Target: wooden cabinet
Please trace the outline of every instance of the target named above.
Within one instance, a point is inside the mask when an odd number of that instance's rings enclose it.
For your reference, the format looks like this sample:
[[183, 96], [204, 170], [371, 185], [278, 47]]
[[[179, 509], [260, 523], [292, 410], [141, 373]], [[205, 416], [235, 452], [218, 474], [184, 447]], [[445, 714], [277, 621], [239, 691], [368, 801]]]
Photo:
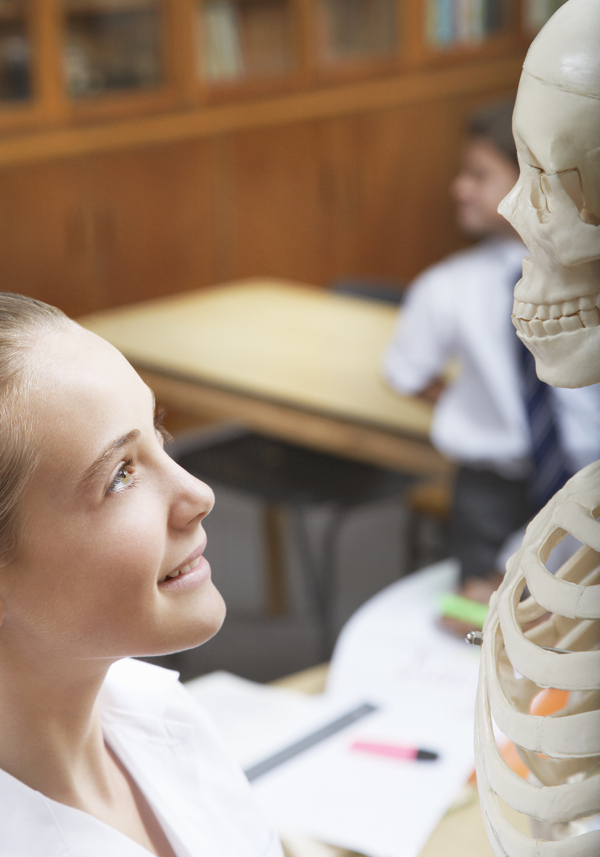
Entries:
[[333, 120], [318, 120], [279, 127], [241, 132], [231, 136], [229, 156], [231, 175], [231, 263], [224, 274], [226, 278], [265, 274], [315, 283], [323, 282], [333, 278], [339, 265], [346, 265], [355, 248], [356, 206], [353, 169], [356, 147], [353, 121]]
[[79, 165], [76, 159], [52, 163], [27, 163], [0, 170], [0, 280], [3, 290], [25, 293], [56, 304], [69, 313], [76, 314], [93, 308], [98, 301], [94, 299], [95, 285], [90, 276], [88, 232], [81, 206], [82, 200]]
[[558, 3], [554, 0], [0, 0], [0, 275], [4, 285], [54, 301], [73, 313], [191, 288], [234, 277], [268, 274], [324, 284], [343, 276], [383, 277], [404, 280], [463, 242], [454, 227], [447, 187], [457, 166], [462, 122], [471, 107], [515, 91], [525, 50], [533, 33]]
[[188, 142], [87, 156], [81, 166], [84, 173], [86, 205], [94, 234], [93, 276], [99, 284], [102, 303], [108, 305], [131, 302], [143, 295], [149, 298], [194, 288], [214, 282], [217, 277], [216, 252], [217, 243], [211, 141], [200, 144]]
[[465, 238], [454, 224], [454, 206], [448, 189], [458, 169], [463, 131], [468, 114], [480, 99], [459, 93], [423, 103], [406, 105], [403, 109], [385, 108], [360, 117], [357, 124], [358, 170], [358, 267], [354, 272], [365, 277], [372, 273], [383, 279], [410, 280], [435, 259], [441, 258], [464, 244]]
[[59, 305], [69, 314], [76, 315], [107, 306], [136, 301], [141, 295], [152, 297], [205, 285], [217, 279], [215, 197], [210, 142], [189, 142], [16, 165], [0, 169], [0, 279], [4, 289], [28, 293]]

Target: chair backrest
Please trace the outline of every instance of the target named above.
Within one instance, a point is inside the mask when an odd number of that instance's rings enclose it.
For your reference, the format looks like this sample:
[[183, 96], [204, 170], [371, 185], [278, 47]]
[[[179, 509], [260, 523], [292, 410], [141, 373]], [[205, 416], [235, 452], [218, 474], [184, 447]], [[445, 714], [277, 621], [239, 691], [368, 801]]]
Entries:
[[373, 300], [385, 303], [398, 305], [402, 303], [407, 283], [402, 281], [391, 281], [380, 279], [365, 279], [358, 277], [340, 278], [330, 282], [329, 288], [332, 292], [369, 300]]

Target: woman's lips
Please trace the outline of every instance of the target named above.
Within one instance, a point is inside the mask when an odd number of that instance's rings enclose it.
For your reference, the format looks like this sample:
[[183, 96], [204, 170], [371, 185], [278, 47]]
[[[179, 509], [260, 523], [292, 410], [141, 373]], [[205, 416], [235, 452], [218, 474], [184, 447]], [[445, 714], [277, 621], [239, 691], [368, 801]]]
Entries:
[[206, 548], [206, 538], [205, 536], [203, 542], [188, 556], [186, 560], [171, 571], [159, 578], [157, 582], [161, 586], [176, 580], [180, 580], [191, 575], [195, 576], [198, 571], [203, 571], [207, 565], [209, 574], [210, 574], [210, 567], [203, 556], [204, 551]]
[[204, 556], [200, 554], [191, 561], [173, 572], [158, 580], [158, 584], [161, 589], [178, 590], [193, 588], [200, 585], [209, 579], [211, 575], [211, 570], [210, 565]]
[[166, 575], [158, 580], [159, 585], [169, 579], [174, 579], [181, 575], [185, 575], [188, 574], [198, 566], [202, 558], [201, 554], [200, 554], [182, 566]]

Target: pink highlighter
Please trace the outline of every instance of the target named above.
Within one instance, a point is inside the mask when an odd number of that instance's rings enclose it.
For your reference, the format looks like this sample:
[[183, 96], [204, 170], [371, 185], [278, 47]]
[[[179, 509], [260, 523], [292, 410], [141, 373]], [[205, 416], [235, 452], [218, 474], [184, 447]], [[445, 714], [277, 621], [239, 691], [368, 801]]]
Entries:
[[351, 750], [368, 753], [394, 759], [411, 760], [434, 761], [438, 759], [438, 754], [432, 751], [406, 746], [368, 741], [356, 740], [350, 746]]

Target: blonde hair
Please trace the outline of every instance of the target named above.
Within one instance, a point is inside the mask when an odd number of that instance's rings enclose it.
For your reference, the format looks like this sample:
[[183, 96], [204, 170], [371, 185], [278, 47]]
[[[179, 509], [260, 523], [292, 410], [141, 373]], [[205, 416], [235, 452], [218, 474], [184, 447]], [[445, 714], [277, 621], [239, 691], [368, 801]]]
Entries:
[[25, 400], [33, 375], [33, 365], [29, 358], [32, 347], [43, 335], [74, 323], [61, 310], [37, 300], [17, 294], [0, 292], [0, 568], [15, 559], [20, 533], [18, 515], [20, 504], [26, 487], [35, 469], [36, 461], [36, 451], [31, 441], [30, 422], [26, 415], [26, 408], [21, 406]]

